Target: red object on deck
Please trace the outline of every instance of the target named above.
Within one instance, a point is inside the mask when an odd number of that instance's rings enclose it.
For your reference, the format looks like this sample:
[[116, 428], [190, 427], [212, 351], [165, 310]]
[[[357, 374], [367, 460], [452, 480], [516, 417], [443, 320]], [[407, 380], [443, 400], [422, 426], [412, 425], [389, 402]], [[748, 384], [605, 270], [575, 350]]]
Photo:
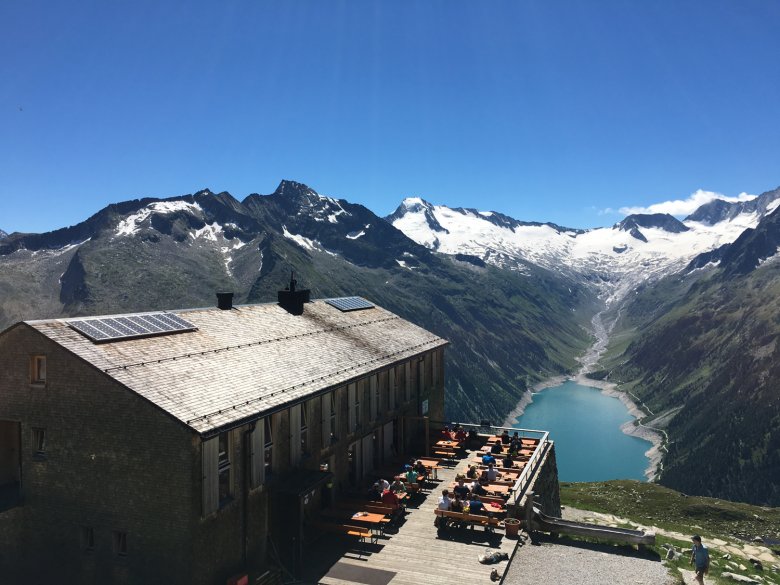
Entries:
[[227, 585], [249, 585], [249, 579], [247, 574], [243, 574], [241, 575], [237, 575], [232, 577], [227, 580]]

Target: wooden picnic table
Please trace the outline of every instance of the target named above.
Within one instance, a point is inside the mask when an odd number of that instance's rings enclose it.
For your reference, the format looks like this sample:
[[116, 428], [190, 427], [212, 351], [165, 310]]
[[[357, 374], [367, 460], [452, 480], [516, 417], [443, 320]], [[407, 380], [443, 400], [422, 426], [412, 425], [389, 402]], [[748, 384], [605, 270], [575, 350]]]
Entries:
[[483, 486], [486, 491], [499, 495], [503, 495], [509, 493], [513, 485], [505, 485], [493, 483], [486, 484], [488, 485]]
[[380, 534], [383, 532], [386, 521], [385, 515], [366, 511], [357, 511], [352, 514], [350, 521], [368, 524], [372, 531], [375, 531]]
[[446, 448], [452, 449], [456, 449], [460, 448], [461, 444], [459, 441], [449, 440], [440, 440], [436, 442], [436, 446]]
[[418, 460], [426, 467], [429, 472], [429, 474], [432, 473], [434, 479], [438, 479], [437, 471], [442, 468], [441, 467], [438, 460], [434, 459], [428, 459], [422, 458]]

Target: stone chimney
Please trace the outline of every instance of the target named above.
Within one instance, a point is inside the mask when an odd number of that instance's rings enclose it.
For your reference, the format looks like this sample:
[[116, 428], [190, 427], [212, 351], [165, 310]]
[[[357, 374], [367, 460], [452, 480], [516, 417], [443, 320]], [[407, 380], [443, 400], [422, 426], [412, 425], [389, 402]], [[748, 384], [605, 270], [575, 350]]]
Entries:
[[291, 274], [290, 284], [284, 290], [278, 291], [278, 304], [288, 312], [293, 315], [301, 315], [303, 312], [304, 304], [310, 301], [310, 289], [297, 290], [296, 286], [297, 282], [294, 277], [294, 273]]
[[233, 307], [233, 302], [232, 304], [234, 293], [232, 292], [216, 292], [217, 300], [217, 305], [220, 310], [231, 310]]

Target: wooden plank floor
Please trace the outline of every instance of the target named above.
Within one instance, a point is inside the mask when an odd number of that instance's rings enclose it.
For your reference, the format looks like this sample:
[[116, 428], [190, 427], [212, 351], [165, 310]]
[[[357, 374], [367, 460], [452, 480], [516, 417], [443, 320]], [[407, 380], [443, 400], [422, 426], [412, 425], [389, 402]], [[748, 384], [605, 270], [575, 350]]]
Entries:
[[[488, 548], [506, 553], [511, 556], [518, 540], [505, 538], [502, 529], [490, 534], [480, 527], [464, 529], [447, 529], [440, 537], [433, 524], [435, 508], [442, 489], [454, 480], [456, 473], [464, 473], [467, 467], [468, 457], [460, 460], [456, 466], [439, 470], [437, 486], [427, 491], [423, 500], [418, 499], [418, 508], [409, 508], [409, 513], [397, 532], [390, 531], [375, 545], [368, 546], [368, 554], [359, 555], [356, 547], [334, 561], [337, 562], [394, 572], [390, 585], [446, 585], [490, 582], [489, 576], [493, 568], [497, 568], [501, 576], [509, 563], [505, 561], [492, 565], [483, 565], [478, 562], [478, 556]], [[327, 560], [327, 554], [324, 566], [309, 566], [307, 582], [328, 585], [350, 585], [358, 581], [346, 581], [325, 576], [333, 562], [333, 555]], [[316, 562], [316, 554], [309, 561]]]

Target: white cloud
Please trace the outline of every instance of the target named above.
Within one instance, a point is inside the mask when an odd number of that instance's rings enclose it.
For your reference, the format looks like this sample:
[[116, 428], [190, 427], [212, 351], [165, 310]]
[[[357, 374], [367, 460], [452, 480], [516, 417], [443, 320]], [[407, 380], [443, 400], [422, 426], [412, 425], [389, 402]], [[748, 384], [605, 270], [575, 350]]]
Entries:
[[756, 195], [751, 195], [744, 192], [735, 197], [731, 197], [718, 193], [699, 189], [684, 200], [673, 200], [657, 203], [644, 207], [639, 206], [627, 207], [620, 207], [619, 212], [626, 215], [637, 214], [642, 214], [665, 213], [675, 216], [684, 216], [692, 213], [701, 206], [714, 200], [719, 199], [729, 202], [739, 202], [748, 201], [756, 198]]

